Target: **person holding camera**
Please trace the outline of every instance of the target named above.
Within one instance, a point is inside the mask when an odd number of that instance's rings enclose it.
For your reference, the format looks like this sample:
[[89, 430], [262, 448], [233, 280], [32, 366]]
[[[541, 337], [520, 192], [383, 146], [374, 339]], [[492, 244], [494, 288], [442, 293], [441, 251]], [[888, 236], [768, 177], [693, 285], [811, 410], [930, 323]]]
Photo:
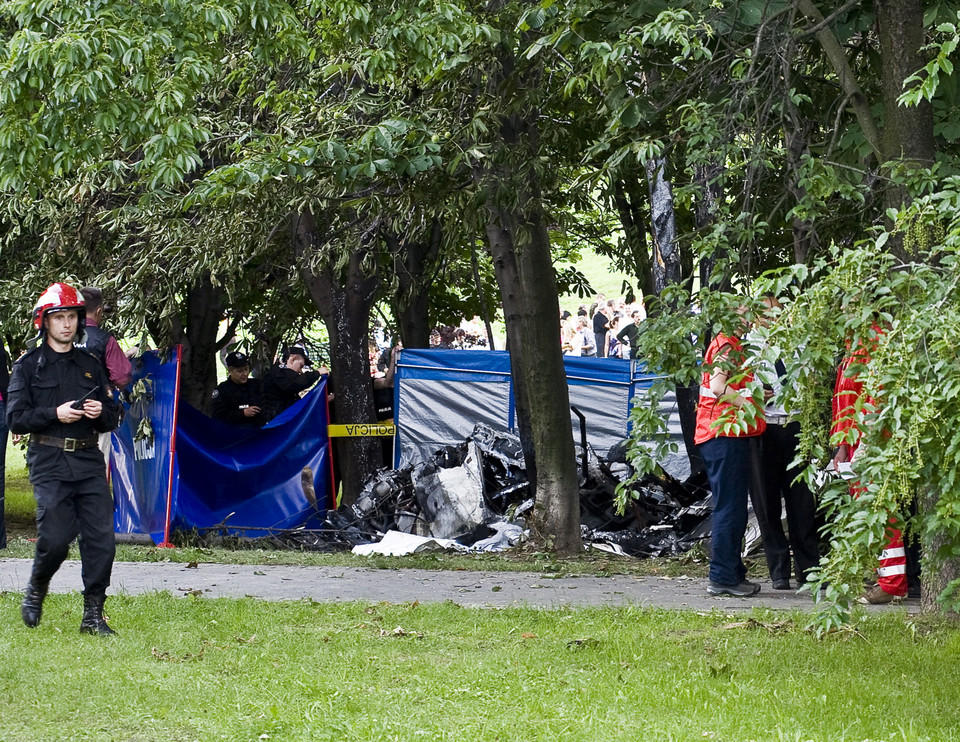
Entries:
[[322, 375], [320, 371], [309, 370], [309, 359], [306, 349], [300, 345], [294, 345], [285, 349], [282, 355], [280, 364], [270, 369], [264, 380], [264, 394], [266, 419], [271, 420], [299, 400], [304, 392], [314, 385]]
[[8, 389], [7, 422], [11, 433], [31, 436], [26, 458], [37, 504], [37, 538], [34, 562], [21, 607], [21, 618], [29, 628], [40, 624], [43, 604], [51, 579], [67, 556], [70, 544], [79, 532], [84, 592], [84, 607], [80, 632], [101, 635], [114, 635], [103, 615], [105, 592], [110, 583], [115, 552], [114, 505], [107, 481], [103, 455], [98, 444], [98, 434], [111, 431], [119, 424], [119, 408], [109, 393], [109, 381], [103, 363], [95, 355], [74, 346], [75, 339], [83, 342], [85, 306], [81, 295], [69, 285], [56, 282], [41, 295], [32, 314], [41, 342], [15, 362]]

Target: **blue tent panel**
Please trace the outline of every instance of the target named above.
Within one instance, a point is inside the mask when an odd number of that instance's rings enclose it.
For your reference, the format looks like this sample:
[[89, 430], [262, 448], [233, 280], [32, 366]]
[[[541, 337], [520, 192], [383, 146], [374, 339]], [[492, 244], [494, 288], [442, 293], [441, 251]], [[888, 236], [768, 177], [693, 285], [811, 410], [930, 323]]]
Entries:
[[[325, 378], [299, 402], [262, 429], [235, 427], [211, 419], [184, 403], [180, 405], [177, 451], [180, 480], [179, 501], [173, 527], [207, 529], [224, 523], [233, 532], [255, 536], [254, 529], [286, 529], [306, 524], [319, 528], [319, 522], [307, 523], [316, 516], [325, 514], [330, 488], [330, 464], [327, 434], [326, 383]], [[304, 494], [301, 483], [302, 468], [310, 466], [317, 498], [316, 509]]]

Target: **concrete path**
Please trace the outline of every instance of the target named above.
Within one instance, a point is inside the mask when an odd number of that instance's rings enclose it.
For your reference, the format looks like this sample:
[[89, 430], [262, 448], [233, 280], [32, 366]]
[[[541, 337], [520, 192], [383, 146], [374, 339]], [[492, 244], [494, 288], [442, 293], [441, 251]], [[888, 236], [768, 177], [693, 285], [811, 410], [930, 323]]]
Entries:
[[[541, 608], [630, 605], [706, 611], [713, 609], [742, 611], [760, 607], [782, 610], [812, 608], [812, 597], [806, 593], [773, 590], [769, 581], [762, 582], [761, 593], [750, 598], [714, 597], [706, 594], [706, 579], [620, 576], [604, 577], [557, 577], [538, 573], [438, 571], [406, 569], [390, 570], [358, 568], [200, 564], [192, 567], [182, 563], [116, 562], [109, 594], [139, 594], [163, 590], [179, 596], [218, 597], [251, 597], [269, 600], [312, 600], [320, 602], [434, 602], [451, 601], [463, 606], [484, 607], [525, 606]], [[31, 559], [0, 559], [0, 592], [22, 592], [30, 575]], [[82, 590], [79, 561], [67, 561], [50, 584], [53, 592], [77, 592]], [[913, 599], [903, 604], [909, 612], [919, 611], [919, 601]], [[892, 606], [871, 606], [870, 610], [889, 610]]]

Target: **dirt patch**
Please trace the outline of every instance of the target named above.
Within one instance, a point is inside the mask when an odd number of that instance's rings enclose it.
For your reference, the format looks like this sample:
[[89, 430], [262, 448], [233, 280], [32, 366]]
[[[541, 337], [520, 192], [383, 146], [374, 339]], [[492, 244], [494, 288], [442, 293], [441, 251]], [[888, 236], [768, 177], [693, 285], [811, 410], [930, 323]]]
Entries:
[[22, 538], [29, 539], [36, 539], [36, 524], [35, 519], [8, 513], [5, 520], [8, 539]]

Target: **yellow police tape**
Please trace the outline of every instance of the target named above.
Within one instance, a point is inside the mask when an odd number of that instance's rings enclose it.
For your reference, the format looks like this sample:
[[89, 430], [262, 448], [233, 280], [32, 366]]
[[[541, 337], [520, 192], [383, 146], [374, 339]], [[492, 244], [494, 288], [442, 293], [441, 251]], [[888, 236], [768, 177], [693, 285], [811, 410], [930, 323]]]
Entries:
[[328, 426], [328, 437], [361, 437], [384, 436], [395, 436], [395, 425], [391, 423], [383, 423], [381, 424], [332, 424]]

